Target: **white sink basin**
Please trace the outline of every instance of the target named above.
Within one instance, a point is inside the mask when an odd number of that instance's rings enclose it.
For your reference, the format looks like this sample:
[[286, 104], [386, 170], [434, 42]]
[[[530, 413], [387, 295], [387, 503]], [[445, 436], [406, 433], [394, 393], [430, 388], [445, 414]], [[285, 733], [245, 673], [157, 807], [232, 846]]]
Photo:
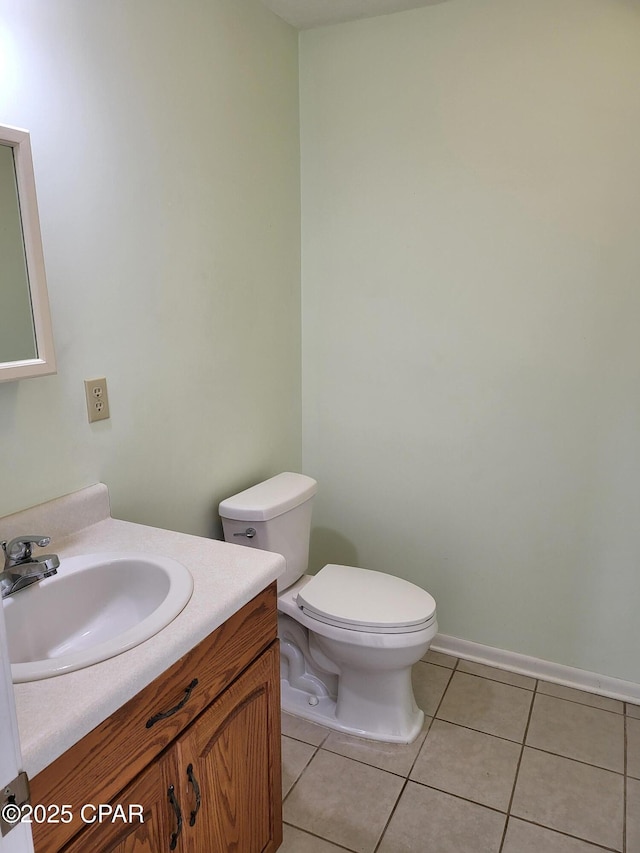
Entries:
[[193, 581], [188, 570], [173, 559], [139, 553], [103, 553], [62, 559], [56, 575], [33, 584], [3, 600], [13, 681], [17, 683], [42, 679], [83, 668], [119, 654], [145, 641], [169, 624], [184, 608], [192, 595]]

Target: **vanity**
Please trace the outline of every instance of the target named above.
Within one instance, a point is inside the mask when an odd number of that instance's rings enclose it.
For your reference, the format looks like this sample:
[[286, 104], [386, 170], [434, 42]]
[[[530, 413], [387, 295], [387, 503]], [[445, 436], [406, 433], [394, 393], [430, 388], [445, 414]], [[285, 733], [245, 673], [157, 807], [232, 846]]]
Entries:
[[14, 685], [24, 767], [30, 777], [35, 853], [102, 851], [152, 853], [163, 851], [266, 853], [277, 850], [282, 840], [280, 761], [280, 682], [275, 580], [285, 568], [282, 556], [111, 519], [106, 487], [98, 485], [2, 520], [4, 538], [35, 530], [52, 536], [51, 548], [63, 559], [95, 552], [153, 553], [176, 560], [188, 567], [193, 579], [193, 594], [182, 611], [167, 626], [141, 644], [107, 660], [62, 675]]

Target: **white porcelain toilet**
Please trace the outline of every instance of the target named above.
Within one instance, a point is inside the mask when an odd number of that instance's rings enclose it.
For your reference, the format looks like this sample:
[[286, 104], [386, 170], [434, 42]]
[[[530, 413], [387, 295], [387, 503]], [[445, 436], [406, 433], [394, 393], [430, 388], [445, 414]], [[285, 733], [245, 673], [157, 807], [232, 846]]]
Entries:
[[281, 645], [281, 682], [283, 710], [335, 729], [374, 740], [409, 743], [416, 738], [422, 727], [425, 713], [416, 706], [411, 680], [411, 667], [424, 655], [437, 631], [435, 599], [426, 591], [408, 581], [385, 573], [348, 566], [328, 564], [314, 576], [307, 575], [312, 502], [318, 486], [314, 479], [297, 473], [282, 473], [221, 502], [219, 509], [226, 541], [283, 554], [287, 568], [278, 581], [279, 634]]

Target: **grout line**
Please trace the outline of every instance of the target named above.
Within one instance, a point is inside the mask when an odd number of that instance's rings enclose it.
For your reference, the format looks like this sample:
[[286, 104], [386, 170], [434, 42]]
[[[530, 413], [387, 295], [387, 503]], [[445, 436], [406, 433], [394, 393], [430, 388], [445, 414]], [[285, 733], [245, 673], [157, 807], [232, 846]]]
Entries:
[[459, 662], [457, 658], [456, 663], [452, 669], [445, 667], [451, 671], [445, 687], [433, 715], [428, 715], [431, 721], [428, 726], [427, 730], [427, 734], [406, 775], [404, 783], [401, 790], [391, 811], [375, 847], [373, 853], [377, 853], [396, 810], [409, 781], [409, 777], [420, 754], [425, 747], [429, 733], [444, 698], [453, 678], [453, 675]]
[[530, 705], [527, 721], [524, 732], [518, 761], [511, 794], [507, 808], [507, 813], [501, 841], [498, 853], [502, 853], [506, 838], [507, 831], [511, 815], [511, 811], [520, 770], [527, 736], [530, 724], [539, 683], [536, 679]]
[[445, 722], [450, 724], [469, 731], [475, 732], [504, 741], [504, 742], [518, 745], [523, 742], [519, 739], [509, 738], [490, 732], [467, 725], [443, 717], [437, 719], [441, 722]]
[[506, 818], [508, 815], [505, 809], [502, 809], [477, 800], [473, 800], [460, 794], [453, 793], [449, 790], [435, 786], [435, 784], [427, 782], [422, 782], [418, 780], [406, 779], [417, 785], [444, 794], [453, 799], [458, 800], [501, 815]]
[[624, 711], [616, 711], [596, 705], [563, 696], [558, 696], [541, 690], [535, 691], [540, 695], [552, 700], [563, 702], [568, 702], [602, 712], [612, 714], [619, 717], [625, 717], [626, 715]]
[[502, 680], [481, 674], [469, 672], [462, 670], [456, 670], [462, 675], [466, 677], [480, 679], [512, 688], [526, 692], [530, 694], [535, 693], [535, 688], [525, 687]]
[[623, 843], [622, 847], [623, 853], [626, 853], [627, 847], [627, 796], [628, 780], [627, 773], [628, 769], [627, 762], [627, 723], [626, 706], [625, 706], [623, 747], [624, 751], [623, 758], [624, 780], [623, 787]]
[[[302, 769], [294, 781], [291, 787], [287, 793], [283, 798], [282, 803], [283, 805], [297, 785], [299, 781], [302, 777], [309, 766], [311, 762], [316, 755], [320, 747], [313, 747], [314, 749], [313, 753], [312, 753]], [[312, 746], [312, 745], [306, 744]]]
[[[316, 751], [317, 752], [321, 750], [329, 756], [335, 756], [344, 760], [356, 763], [388, 775], [400, 778], [404, 778], [403, 774], [398, 774], [375, 765], [372, 765], [351, 756], [318, 747]], [[305, 770], [306, 770], [310, 762], [305, 765]], [[315, 753], [313, 757], [315, 757]]]
[[593, 848], [594, 851], [607, 851], [607, 853], [621, 853], [621, 851], [614, 847], [603, 846], [587, 838], [576, 835], [572, 835], [565, 831], [542, 824], [528, 818], [517, 816], [512, 816], [516, 819], [522, 822], [548, 831], [562, 836], [569, 839], [583, 842]]
[[346, 853], [358, 853], [352, 849], [354, 848], [349, 848], [334, 841], [331, 841], [325, 837], [316, 834], [308, 830], [290, 823], [283, 821], [283, 825], [285, 824], [300, 831], [309, 836], [333, 845], [340, 850], [348, 851]]
[[451, 666], [446, 664], [438, 663], [434, 661], [430, 660], [425, 660], [424, 658], [420, 658], [416, 663], [425, 663], [433, 666], [437, 666], [443, 669], [451, 671], [455, 670], [459, 662], [459, 659], [456, 659], [456, 663]]
[[[460, 660], [458, 659], [453, 669], [450, 670], [450, 675], [448, 679], [439, 701], [438, 702], [433, 714], [429, 715], [431, 718], [428, 731], [429, 732], [444, 700], [446, 694], [451, 684], [454, 675], [457, 670], [457, 666]], [[417, 759], [425, 744], [428, 737], [428, 732], [427, 737], [423, 743], [415, 758], [407, 775], [407, 778], [412, 771]]]
[[325, 736], [320, 744], [315, 744], [303, 739], [302, 737], [296, 736], [282, 732], [281, 731], [281, 735], [297, 742], [316, 748], [320, 748], [328, 738], [329, 733]]
[[618, 771], [580, 759], [560, 753], [538, 747], [530, 744], [525, 744], [529, 749], [579, 764], [619, 776], [625, 775], [623, 770]]
[[[490, 674], [474, 672], [462, 669], [457, 670], [462, 674], [485, 679], [491, 681], [531, 692], [535, 692], [535, 685], [532, 687], [514, 683], [513, 682], [498, 678]], [[509, 670], [503, 669], [498, 670], [496, 667], [492, 667], [488, 665], [483, 665], [489, 670], [494, 669], [500, 672], [509, 673], [520, 676], [527, 679], [527, 680], [537, 682], [537, 680], [531, 676], [523, 676], [519, 673], [513, 672]]]
[[400, 792], [379, 837], [374, 849], [373, 853], [377, 853], [392, 819], [395, 813], [401, 798], [408, 784], [408, 777], [405, 777], [404, 783]]
[[[454, 668], [457, 669], [460, 663], [475, 663], [488, 669], [514, 674], [535, 681], [537, 685], [541, 683], [562, 687], [568, 690], [608, 699], [622, 705], [622, 711], [616, 711], [588, 702], [584, 699], [559, 696], [553, 693], [548, 693], [540, 689], [526, 687], [496, 678], [490, 674], [481, 674], [467, 671], [463, 669], [458, 670], [463, 674], [471, 675], [526, 690], [535, 691], [550, 697], [621, 715], [625, 715], [629, 712], [627, 706], [640, 707], [640, 703], [635, 703], [591, 691], [582, 687], [573, 687], [560, 682], [552, 681], [522, 672], [518, 670], [489, 663], [478, 660], [463, 658], [458, 658]], [[429, 661], [421, 661], [445, 668], [443, 664], [439, 664]], [[443, 652], [442, 654], [451, 654]]]

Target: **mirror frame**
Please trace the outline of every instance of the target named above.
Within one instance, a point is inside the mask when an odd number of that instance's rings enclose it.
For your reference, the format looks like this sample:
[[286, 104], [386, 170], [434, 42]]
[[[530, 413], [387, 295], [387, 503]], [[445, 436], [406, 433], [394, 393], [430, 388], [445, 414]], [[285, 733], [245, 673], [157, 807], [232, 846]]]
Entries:
[[37, 356], [33, 359], [5, 362], [0, 362], [0, 382], [16, 380], [52, 374], [57, 372], [43, 254], [37, 203], [30, 136], [28, 131], [10, 126], [0, 125], [0, 143], [13, 148], [14, 160], [24, 246]]

